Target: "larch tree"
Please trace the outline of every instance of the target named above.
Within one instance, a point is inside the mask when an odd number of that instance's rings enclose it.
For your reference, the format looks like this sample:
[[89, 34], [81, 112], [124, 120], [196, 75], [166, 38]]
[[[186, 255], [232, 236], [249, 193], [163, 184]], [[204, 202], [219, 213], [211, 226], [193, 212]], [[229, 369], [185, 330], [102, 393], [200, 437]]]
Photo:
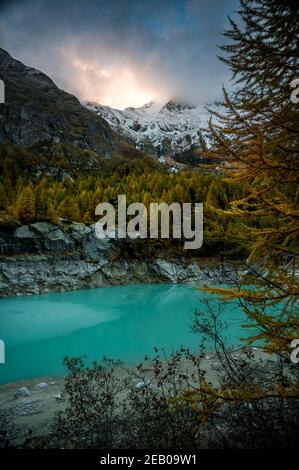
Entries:
[[22, 221], [26, 223], [34, 222], [36, 215], [36, 206], [35, 195], [33, 185], [29, 185], [24, 187], [19, 196], [15, 204], [12, 209], [12, 212]]
[[[223, 301], [238, 300], [242, 306], [248, 320], [246, 327], [253, 328], [248, 343], [260, 341], [265, 351], [276, 354], [292, 368], [290, 357], [292, 340], [299, 338], [298, 283], [296, 272], [298, 264], [299, 216], [298, 204], [299, 200], [299, 104], [291, 100], [291, 83], [299, 77], [299, 2], [280, 0], [241, 0], [238, 20], [230, 20], [229, 29], [224, 32], [226, 43], [222, 48], [222, 60], [231, 69], [235, 87], [232, 93], [223, 88], [223, 100], [212, 113], [209, 126], [210, 146], [206, 156], [214, 161], [216, 166], [221, 168], [228, 182], [242, 184], [246, 189], [243, 197], [235, 199], [225, 209], [216, 205], [215, 211], [233, 220], [239, 220], [240, 238], [248, 236], [252, 241], [252, 249], [248, 261], [250, 271], [253, 276], [254, 290], [241, 285], [234, 288], [208, 289], [221, 297]], [[212, 413], [218, 412], [220, 407], [243, 402], [252, 403], [267, 399], [283, 398], [299, 399], [299, 377], [298, 370], [287, 383], [272, 382], [267, 386], [253, 387], [249, 384], [232, 388], [226, 385], [217, 389], [203, 380], [197, 391], [188, 391], [183, 399], [197, 408], [201, 422], [205, 422]]]
[[[298, 253], [299, 225], [299, 212], [298, 208], [299, 196], [299, 105], [291, 100], [291, 82], [299, 76], [299, 22], [299, 6], [294, 2], [282, 0], [274, 2], [267, 0], [241, 0], [240, 16], [242, 20], [240, 24], [230, 19], [230, 29], [223, 34], [231, 42], [222, 47], [225, 54], [222, 59], [230, 68], [236, 83], [236, 90], [231, 95], [224, 89], [224, 100], [220, 105], [223, 109], [213, 113], [217, 123], [210, 122], [210, 129], [212, 144], [208, 154], [222, 167], [228, 181], [246, 184], [246, 195], [239, 199], [234, 200], [228, 208], [222, 212], [228, 217], [241, 219], [244, 229], [255, 241], [249, 260], [254, 274], [256, 266], [263, 267], [263, 276], [258, 268], [256, 273], [267, 285], [254, 293], [243, 290], [241, 298], [252, 300], [264, 298], [291, 301], [298, 297], [299, 291], [294, 274]], [[285, 348], [291, 339], [299, 337], [297, 314], [294, 323], [294, 334], [287, 335]], [[225, 292], [226, 297], [235, 296], [234, 292]], [[288, 263], [288, 267], [284, 270], [279, 268]], [[268, 339], [275, 351], [273, 340]], [[285, 329], [281, 327], [281, 334], [284, 335]]]

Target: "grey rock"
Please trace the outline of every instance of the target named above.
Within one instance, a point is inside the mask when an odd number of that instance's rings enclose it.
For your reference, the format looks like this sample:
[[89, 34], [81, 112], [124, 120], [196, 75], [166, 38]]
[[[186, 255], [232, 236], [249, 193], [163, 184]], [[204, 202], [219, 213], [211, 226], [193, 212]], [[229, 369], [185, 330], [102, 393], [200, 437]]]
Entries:
[[25, 226], [18, 227], [15, 231], [15, 237], [18, 239], [23, 239], [36, 238], [39, 236], [36, 234], [32, 233], [29, 226], [23, 225]]
[[177, 282], [178, 274], [181, 270], [178, 266], [165, 260], [166, 259], [158, 259], [155, 261], [155, 265], [157, 273], [164, 278], [168, 279], [173, 282]]
[[22, 387], [18, 389], [15, 394], [15, 398], [17, 399], [19, 398], [23, 398], [31, 396], [31, 394], [27, 387]]
[[53, 399], [54, 398], [58, 401], [62, 401], [63, 399], [63, 397], [61, 393], [53, 395]]
[[35, 384], [35, 388], [40, 389], [46, 389], [50, 386], [46, 383], [42, 382], [43, 383], [40, 383], [36, 385]]
[[70, 237], [74, 240], [80, 240], [85, 236], [89, 234], [92, 230], [90, 227], [82, 223], [72, 222], [71, 224], [67, 226], [67, 230]]
[[54, 225], [46, 222], [38, 222], [33, 224], [32, 225], [31, 223], [30, 228], [34, 228], [32, 229], [40, 234], [45, 235], [52, 231], [54, 231], [58, 228]]
[[70, 244], [70, 240], [69, 236], [60, 229], [58, 228], [56, 228], [56, 230], [51, 231], [47, 233], [46, 238], [47, 238], [52, 241], [60, 241], [66, 244]]

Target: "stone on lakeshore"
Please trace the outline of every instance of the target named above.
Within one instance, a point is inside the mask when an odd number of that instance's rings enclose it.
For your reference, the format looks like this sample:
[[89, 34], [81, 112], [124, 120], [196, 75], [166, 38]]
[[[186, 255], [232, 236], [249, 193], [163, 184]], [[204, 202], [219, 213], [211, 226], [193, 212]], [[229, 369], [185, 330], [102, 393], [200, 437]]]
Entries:
[[22, 387], [20, 388], [19, 388], [15, 394], [15, 398], [17, 399], [18, 398], [22, 398], [29, 397], [31, 394], [27, 387]]
[[44, 389], [48, 388], [49, 385], [46, 383], [42, 383], [44, 382], [40, 383], [36, 385], [35, 384], [35, 388], [40, 389]]
[[60, 393], [53, 395], [53, 399], [54, 398], [58, 401], [62, 401], [63, 398], [61, 393]]

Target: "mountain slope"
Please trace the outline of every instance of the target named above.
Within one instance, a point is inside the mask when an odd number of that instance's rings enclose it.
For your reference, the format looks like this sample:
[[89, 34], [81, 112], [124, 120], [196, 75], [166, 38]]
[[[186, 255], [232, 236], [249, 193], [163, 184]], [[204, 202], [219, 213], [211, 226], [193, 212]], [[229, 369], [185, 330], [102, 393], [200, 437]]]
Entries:
[[40, 143], [46, 143], [50, 149], [57, 151], [63, 144], [74, 146], [78, 149], [87, 149], [103, 157], [111, 156], [117, 147], [117, 137], [105, 120], [83, 107], [76, 97], [59, 89], [48, 76], [33, 68], [28, 67], [13, 58], [4, 50], [0, 48], [0, 77], [5, 83], [6, 103], [0, 105], [0, 144], [5, 142], [28, 148]]
[[113, 129], [120, 132], [135, 143], [138, 148], [149, 150], [159, 157], [172, 156], [176, 154], [190, 149], [192, 145], [197, 145], [202, 138], [200, 127], [204, 125], [206, 121], [206, 116], [202, 109], [198, 107], [173, 101], [162, 103], [151, 102], [139, 108], [128, 108], [120, 110], [105, 106], [89, 101], [85, 101], [84, 105], [106, 120]]

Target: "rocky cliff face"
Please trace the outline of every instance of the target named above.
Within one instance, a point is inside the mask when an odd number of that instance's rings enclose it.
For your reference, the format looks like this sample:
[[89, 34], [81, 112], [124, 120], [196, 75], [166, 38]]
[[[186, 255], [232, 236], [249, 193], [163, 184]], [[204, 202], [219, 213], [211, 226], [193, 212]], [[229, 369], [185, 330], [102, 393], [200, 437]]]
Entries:
[[69, 144], [75, 145], [82, 149], [87, 149], [104, 157], [110, 156], [115, 150], [117, 143], [117, 138], [106, 121], [82, 106], [76, 97], [59, 89], [48, 76], [37, 70], [26, 66], [13, 58], [4, 50], [0, 48], [0, 78], [5, 82], [5, 104], [0, 104], [0, 143], [9, 142], [19, 146], [29, 148], [40, 143], [52, 144], [56, 145]]
[[94, 227], [66, 221], [62, 221], [57, 225], [41, 222], [22, 226], [0, 234], [0, 296], [6, 296], [35, 294], [53, 291], [63, 291], [119, 284], [160, 282], [202, 284], [208, 282], [216, 283], [225, 282], [236, 275], [234, 271], [229, 265], [222, 264], [215, 267], [206, 265], [202, 266], [196, 262], [188, 262], [185, 258], [168, 259], [160, 257], [152, 259], [138, 259], [120, 256], [125, 247], [121, 245], [128, 242], [108, 239], [100, 240], [96, 237]]

